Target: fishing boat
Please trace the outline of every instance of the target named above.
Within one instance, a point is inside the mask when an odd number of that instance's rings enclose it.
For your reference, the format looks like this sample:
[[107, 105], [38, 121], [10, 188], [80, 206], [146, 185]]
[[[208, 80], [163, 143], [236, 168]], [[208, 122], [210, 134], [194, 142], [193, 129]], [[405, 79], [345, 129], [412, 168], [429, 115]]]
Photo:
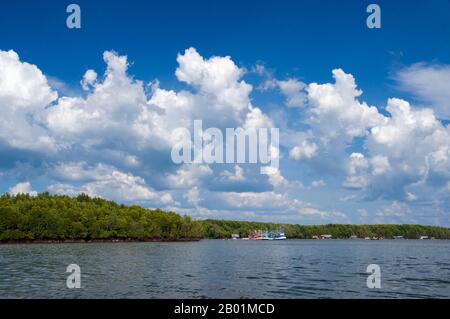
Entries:
[[270, 231], [265, 231], [263, 234], [263, 240], [273, 240], [274, 238], [273, 233]]
[[284, 232], [285, 231], [279, 230], [278, 230], [273, 238], [275, 240], [286, 240], [287, 238]]
[[248, 240], [286, 240], [287, 238], [285, 235], [284, 231], [280, 230], [275, 232], [271, 231], [266, 231], [258, 230], [260, 231], [255, 231], [251, 234], [249, 235]]
[[249, 235], [248, 239], [251, 240], [264, 240], [264, 235], [262, 231], [255, 231], [254, 233]]

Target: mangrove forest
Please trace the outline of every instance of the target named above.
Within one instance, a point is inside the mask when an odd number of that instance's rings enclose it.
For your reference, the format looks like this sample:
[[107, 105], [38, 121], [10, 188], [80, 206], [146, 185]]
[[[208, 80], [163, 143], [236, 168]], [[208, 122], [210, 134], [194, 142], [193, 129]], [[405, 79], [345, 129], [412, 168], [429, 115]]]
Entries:
[[390, 240], [394, 236], [401, 236], [406, 239], [417, 239], [423, 236], [433, 237], [437, 239], [450, 239], [450, 228], [444, 227], [413, 225], [343, 225], [339, 224], [317, 225], [302, 225], [220, 220], [194, 220], [188, 216], [182, 216], [173, 212], [167, 212], [157, 209], [149, 209], [138, 206], [127, 206], [103, 199], [90, 197], [84, 194], [73, 197], [62, 195], [52, 195], [48, 193], [42, 193], [35, 196], [20, 194], [15, 196], [8, 194], [0, 195], [0, 242], [66, 241], [111, 241], [115, 240], [124, 241], [128, 240], [135, 241], [164, 241], [210, 239], [221, 239], [230, 238], [232, 234], [238, 234], [241, 238], [246, 237], [256, 230], [275, 229], [284, 229], [287, 238], [310, 239], [323, 234], [328, 234], [335, 238], [349, 238], [354, 235], [359, 238], [370, 237], [382, 237]]

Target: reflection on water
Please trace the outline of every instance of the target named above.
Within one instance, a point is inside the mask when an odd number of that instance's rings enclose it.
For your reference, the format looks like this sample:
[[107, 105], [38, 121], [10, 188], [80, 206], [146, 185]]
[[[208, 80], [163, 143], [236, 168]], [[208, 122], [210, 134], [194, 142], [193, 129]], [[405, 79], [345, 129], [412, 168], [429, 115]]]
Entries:
[[[204, 240], [199, 242], [179, 243], [131, 243], [0, 245], [0, 298], [367, 298], [420, 298], [425, 297], [450, 298], [450, 241], [333, 241], [290, 240], [286, 241], [241, 241]], [[81, 266], [82, 289], [67, 289], [66, 284], [66, 266], [74, 263]], [[370, 264], [379, 264], [381, 268], [382, 289], [369, 289], [366, 285], [366, 267]]]

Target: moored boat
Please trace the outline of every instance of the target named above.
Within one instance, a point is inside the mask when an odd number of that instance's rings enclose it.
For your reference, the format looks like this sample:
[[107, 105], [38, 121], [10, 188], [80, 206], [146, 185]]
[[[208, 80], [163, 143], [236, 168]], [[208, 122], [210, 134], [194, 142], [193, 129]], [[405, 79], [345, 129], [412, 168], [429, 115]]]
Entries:
[[248, 239], [251, 240], [263, 240], [264, 238], [263, 232], [261, 231], [255, 231], [254, 233], [249, 235]]
[[279, 230], [275, 232], [271, 231], [264, 231], [258, 230], [260, 231], [255, 231], [251, 234], [249, 235], [248, 240], [286, 240], [287, 238], [284, 232], [285, 231]]
[[284, 232], [285, 231], [280, 230], [278, 231], [277, 231], [273, 239], [276, 240], [286, 240], [287, 238]]

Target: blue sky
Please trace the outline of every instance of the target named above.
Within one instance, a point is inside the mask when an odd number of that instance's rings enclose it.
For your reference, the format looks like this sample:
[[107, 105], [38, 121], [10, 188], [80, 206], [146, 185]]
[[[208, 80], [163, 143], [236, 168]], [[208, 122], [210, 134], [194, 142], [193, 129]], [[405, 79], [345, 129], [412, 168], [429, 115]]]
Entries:
[[[367, 29], [366, 22], [368, 1], [166, 1], [75, 1], [81, 8], [81, 30], [68, 29], [65, 24], [67, 1], [16, 1], [1, 5], [0, 16], [0, 126], [0, 192], [18, 192], [89, 193], [123, 202], [170, 209], [200, 218], [222, 218], [307, 223], [347, 222], [354, 223], [414, 223], [450, 225], [450, 95], [450, 26], [449, 22], [450, 1], [377, 1], [381, 8], [382, 29]], [[256, 173], [260, 168], [249, 165], [175, 165], [170, 159], [170, 131], [200, 117], [209, 127], [241, 126], [249, 117], [280, 129], [281, 159], [280, 170], [271, 178]]]

